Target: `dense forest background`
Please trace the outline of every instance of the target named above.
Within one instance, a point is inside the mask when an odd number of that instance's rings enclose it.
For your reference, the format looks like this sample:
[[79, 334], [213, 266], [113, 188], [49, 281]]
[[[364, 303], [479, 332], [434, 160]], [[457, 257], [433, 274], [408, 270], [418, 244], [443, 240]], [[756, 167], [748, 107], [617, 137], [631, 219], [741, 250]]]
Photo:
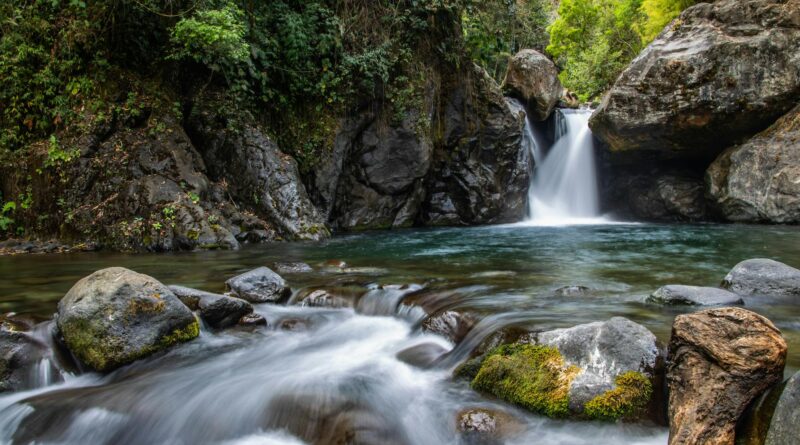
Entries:
[[[61, 136], [118, 116], [134, 117], [146, 106], [170, 107], [179, 116], [183, 110], [179, 92], [187, 87], [224, 89], [232, 107], [250, 112], [266, 125], [282, 149], [296, 158], [303, 172], [312, 170], [319, 151], [328, 146], [337, 116], [346, 115], [347, 109], [378, 96], [389, 102], [399, 120], [421, 96], [425, 73], [421, 59], [458, 67], [475, 61], [500, 82], [509, 56], [523, 48], [535, 48], [551, 56], [562, 71], [561, 82], [585, 101], [597, 100], [623, 69], [691, 0], [316, 0], [86, 0], [27, 0], [0, 4], [0, 80], [0, 162], [7, 165], [35, 149], [44, 152], [43, 168], [56, 168], [78, 156], [78, 148], [61, 144]], [[1, 197], [0, 232], [12, 227], [15, 209], [30, 206], [31, 195]], [[176, 92], [175, 97], [139, 95], [137, 91], [153, 90], [150, 84]], [[119, 80], [141, 84], [119, 99]]]

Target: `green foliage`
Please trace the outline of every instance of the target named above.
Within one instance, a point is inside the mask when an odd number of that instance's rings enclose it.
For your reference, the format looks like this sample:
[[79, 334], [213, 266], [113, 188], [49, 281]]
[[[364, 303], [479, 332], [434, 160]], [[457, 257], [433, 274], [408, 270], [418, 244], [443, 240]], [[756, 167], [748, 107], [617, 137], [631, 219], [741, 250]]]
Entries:
[[4, 204], [0, 210], [0, 233], [8, 231], [12, 228], [15, 222], [11, 216], [16, 210], [16, 203], [13, 201], [9, 201]]
[[558, 350], [552, 347], [527, 344], [502, 345], [490, 351], [472, 382], [472, 387], [477, 390], [488, 392], [502, 399], [538, 413], [555, 418], [568, 416], [569, 411], [569, 385], [580, 369], [574, 366], [567, 366]]
[[695, 4], [697, 0], [643, 0], [641, 8], [647, 18], [643, 25], [641, 26], [640, 33], [644, 42], [647, 43], [651, 42], [664, 28], [668, 24], [680, 14], [684, 9]]
[[616, 388], [610, 390], [586, 403], [584, 413], [588, 418], [611, 421], [633, 418], [644, 410], [649, 402], [653, 392], [652, 384], [648, 378], [642, 374], [634, 371], [629, 371], [618, 376], [615, 380]]
[[509, 57], [522, 49], [531, 48], [544, 51], [549, 39], [547, 28], [553, 18], [555, 12], [552, 1], [546, 0], [490, 0], [475, 3], [466, 8], [462, 17], [462, 23], [466, 45], [469, 55], [497, 80], [501, 80], [506, 68]]

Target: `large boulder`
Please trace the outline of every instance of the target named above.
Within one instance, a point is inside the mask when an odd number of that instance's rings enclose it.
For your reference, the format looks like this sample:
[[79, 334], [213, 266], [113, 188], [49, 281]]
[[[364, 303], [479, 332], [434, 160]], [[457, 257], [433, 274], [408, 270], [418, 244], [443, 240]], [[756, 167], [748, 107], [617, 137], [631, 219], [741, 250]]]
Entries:
[[739, 305], [744, 303], [741, 296], [725, 290], [717, 288], [680, 285], [667, 285], [658, 289], [646, 299], [650, 302], [668, 305]]
[[736, 424], [749, 404], [765, 390], [781, 380], [786, 359], [787, 345], [779, 331], [769, 320], [754, 313], [740, 308], [719, 308], [676, 317], [673, 326], [668, 355], [667, 382], [669, 389], [670, 445], [685, 444], [733, 444]]
[[771, 422], [767, 433], [765, 445], [788, 445], [795, 444], [800, 436], [800, 372], [797, 372], [787, 381], [773, 413]]
[[711, 160], [724, 149], [764, 129], [796, 105], [800, 95], [800, 0], [719, 0], [711, 3], [700, 3], [687, 9], [656, 38], [631, 64], [620, 76], [593, 116], [590, 125], [595, 135], [604, 141], [615, 151], [635, 151], [650, 152], [659, 157], [693, 157]]
[[742, 295], [787, 297], [800, 296], [800, 270], [780, 262], [769, 259], [750, 259], [738, 263], [724, 278], [721, 287]]
[[706, 179], [711, 205], [728, 221], [747, 222], [800, 223], [800, 106], [797, 107], [777, 121], [773, 126], [742, 144], [726, 151], [715, 160], [707, 170]]
[[502, 87], [506, 93], [521, 100], [525, 103], [530, 118], [535, 121], [543, 121], [547, 119], [562, 96], [563, 89], [558, 77], [558, 70], [553, 62], [546, 56], [532, 49], [524, 49], [510, 58]]
[[226, 285], [234, 295], [238, 297], [253, 303], [274, 303], [283, 302], [291, 296], [291, 290], [283, 278], [267, 267], [259, 267], [259, 268], [243, 273], [226, 281]]
[[253, 306], [245, 300], [229, 296], [216, 294], [186, 287], [173, 285], [168, 288], [188, 307], [192, 310], [198, 311], [203, 320], [213, 328], [222, 329], [238, 324], [242, 318], [253, 313]]
[[98, 371], [109, 371], [179, 343], [194, 339], [199, 333], [199, 324], [192, 312], [164, 285], [151, 277], [118, 267], [98, 271], [78, 281], [58, 303], [57, 325], [66, 345], [75, 357], [88, 366]]
[[579, 417], [607, 420], [629, 419], [643, 417], [652, 401], [660, 355], [655, 336], [644, 327], [622, 317], [616, 317], [604, 322], [598, 322], [534, 334], [528, 344], [524, 341], [500, 346], [487, 352], [472, 381], [473, 387], [538, 413], [553, 417]]

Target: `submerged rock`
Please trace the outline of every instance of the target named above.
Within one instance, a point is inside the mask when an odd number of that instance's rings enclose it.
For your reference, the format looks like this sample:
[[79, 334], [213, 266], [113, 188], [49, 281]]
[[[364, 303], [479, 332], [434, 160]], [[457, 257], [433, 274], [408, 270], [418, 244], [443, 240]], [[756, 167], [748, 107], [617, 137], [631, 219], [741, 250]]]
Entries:
[[658, 157], [690, 157], [712, 159], [727, 147], [762, 130], [795, 106], [800, 95], [800, 23], [797, 19], [800, 6], [796, 1], [774, 0], [719, 0], [689, 7], [646, 48], [619, 77], [589, 122], [594, 134], [616, 151], [646, 151]]
[[295, 273], [304, 273], [313, 272], [313, 268], [306, 263], [302, 262], [277, 262], [273, 264], [273, 269], [278, 273], [286, 273], [290, 274]]
[[300, 305], [312, 307], [345, 308], [351, 308], [355, 307], [358, 297], [365, 292], [362, 290], [357, 294], [345, 294], [343, 289], [337, 291], [333, 289], [315, 289], [309, 291], [307, 294], [298, 298]]
[[226, 285], [234, 295], [238, 297], [253, 303], [276, 303], [284, 301], [291, 295], [291, 290], [284, 279], [267, 267], [260, 267], [232, 278], [226, 281]]
[[535, 121], [544, 121], [549, 117], [562, 95], [562, 86], [558, 77], [558, 70], [554, 63], [546, 56], [532, 49], [524, 49], [510, 58], [502, 87], [506, 93], [523, 101], [526, 105], [529, 117]]
[[711, 204], [727, 221], [742, 222], [800, 223], [800, 104], [768, 129], [752, 138], [745, 143], [727, 150], [715, 160], [707, 170], [706, 179]]
[[800, 372], [798, 372], [787, 381], [775, 408], [766, 438], [765, 445], [790, 445], [795, 444], [800, 436]]
[[725, 290], [716, 288], [680, 285], [668, 285], [660, 288], [647, 298], [647, 301], [660, 304], [673, 305], [739, 305], [744, 303], [743, 299], [738, 295]]
[[109, 371], [179, 343], [194, 339], [199, 333], [199, 324], [192, 312], [176, 297], [170, 289], [151, 277], [122, 268], [116, 267], [98, 271], [78, 281], [61, 300], [58, 305], [57, 325], [66, 345], [76, 358], [97, 371]]
[[482, 358], [472, 384], [473, 388], [489, 393], [530, 410], [551, 417], [580, 417], [606, 420], [633, 419], [645, 415], [653, 395], [659, 356], [655, 336], [642, 326], [620, 317], [616, 317], [606, 322], [599, 322], [534, 334], [533, 343], [518, 343], [502, 345], [490, 351]]
[[461, 432], [464, 439], [467, 444], [497, 444], [504, 443], [504, 438], [512, 434], [522, 431], [524, 427], [520, 421], [509, 414], [505, 412], [490, 409], [480, 408], [474, 408], [461, 411], [457, 414], [456, 421], [458, 431]]
[[244, 317], [253, 312], [253, 308], [251, 304], [244, 300], [237, 298], [212, 293], [181, 286], [169, 286], [170, 290], [188, 307], [199, 312], [204, 321], [214, 328], [221, 329], [235, 325]]
[[787, 346], [778, 329], [766, 318], [741, 308], [719, 308], [676, 317], [669, 346], [667, 376], [669, 391], [670, 445], [707, 443], [716, 444], [733, 444], [736, 423], [749, 404], [764, 391], [781, 380], [786, 358]]
[[591, 293], [591, 289], [587, 286], [575, 285], [571, 285], [567, 286], [564, 286], [557, 289], [554, 292], [555, 295], [561, 297], [572, 297], [585, 296]]
[[423, 331], [436, 334], [446, 338], [452, 342], [457, 343], [461, 341], [473, 327], [476, 321], [471, 315], [450, 310], [437, 313], [429, 317], [423, 321], [422, 326]]
[[405, 349], [397, 353], [397, 359], [405, 363], [422, 368], [427, 368], [433, 365], [441, 357], [449, 351], [437, 343], [423, 343]]
[[800, 296], [800, 270], [779, 262], [769, 259], [750, 259], [739, 263], [727, 274], [722, 283], [722, 287], [738, 294], [744, 295], [767, 296]]
[[48, 346], [27, 333], [19, 331], [16, 324], [8, 323], [4, 320], [0, 328], [0, 392], [31, 389], [31, 383], [29, 377], [32, 370], [38, 363], [49, 355]]

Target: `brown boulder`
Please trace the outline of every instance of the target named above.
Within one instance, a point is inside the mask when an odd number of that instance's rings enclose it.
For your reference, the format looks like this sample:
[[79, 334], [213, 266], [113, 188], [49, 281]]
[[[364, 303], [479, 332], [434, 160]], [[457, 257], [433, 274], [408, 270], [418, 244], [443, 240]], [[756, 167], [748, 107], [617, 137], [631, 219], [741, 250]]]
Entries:
[[749, 404], [764, 391], [781, 380], [786, 359], [787, 345], [777, 328], [766, 318], [741, 308], [720, 308], [679, 316], [674, 321], [668, 356], [667, 381], [669, 389], [670, 445], [685, 444], [734, 444], [736, 423]]
[[546, 56], [532, 49], [526, 49], [519, 52], [509, 59], [507, 72], [502, 86], [505, 92], [525, 102], [529, 117], [535, 121], [543, 121], [547, 119], [562, 96], [563, 89], [558, 77], [558, 70], [553, 62]]

